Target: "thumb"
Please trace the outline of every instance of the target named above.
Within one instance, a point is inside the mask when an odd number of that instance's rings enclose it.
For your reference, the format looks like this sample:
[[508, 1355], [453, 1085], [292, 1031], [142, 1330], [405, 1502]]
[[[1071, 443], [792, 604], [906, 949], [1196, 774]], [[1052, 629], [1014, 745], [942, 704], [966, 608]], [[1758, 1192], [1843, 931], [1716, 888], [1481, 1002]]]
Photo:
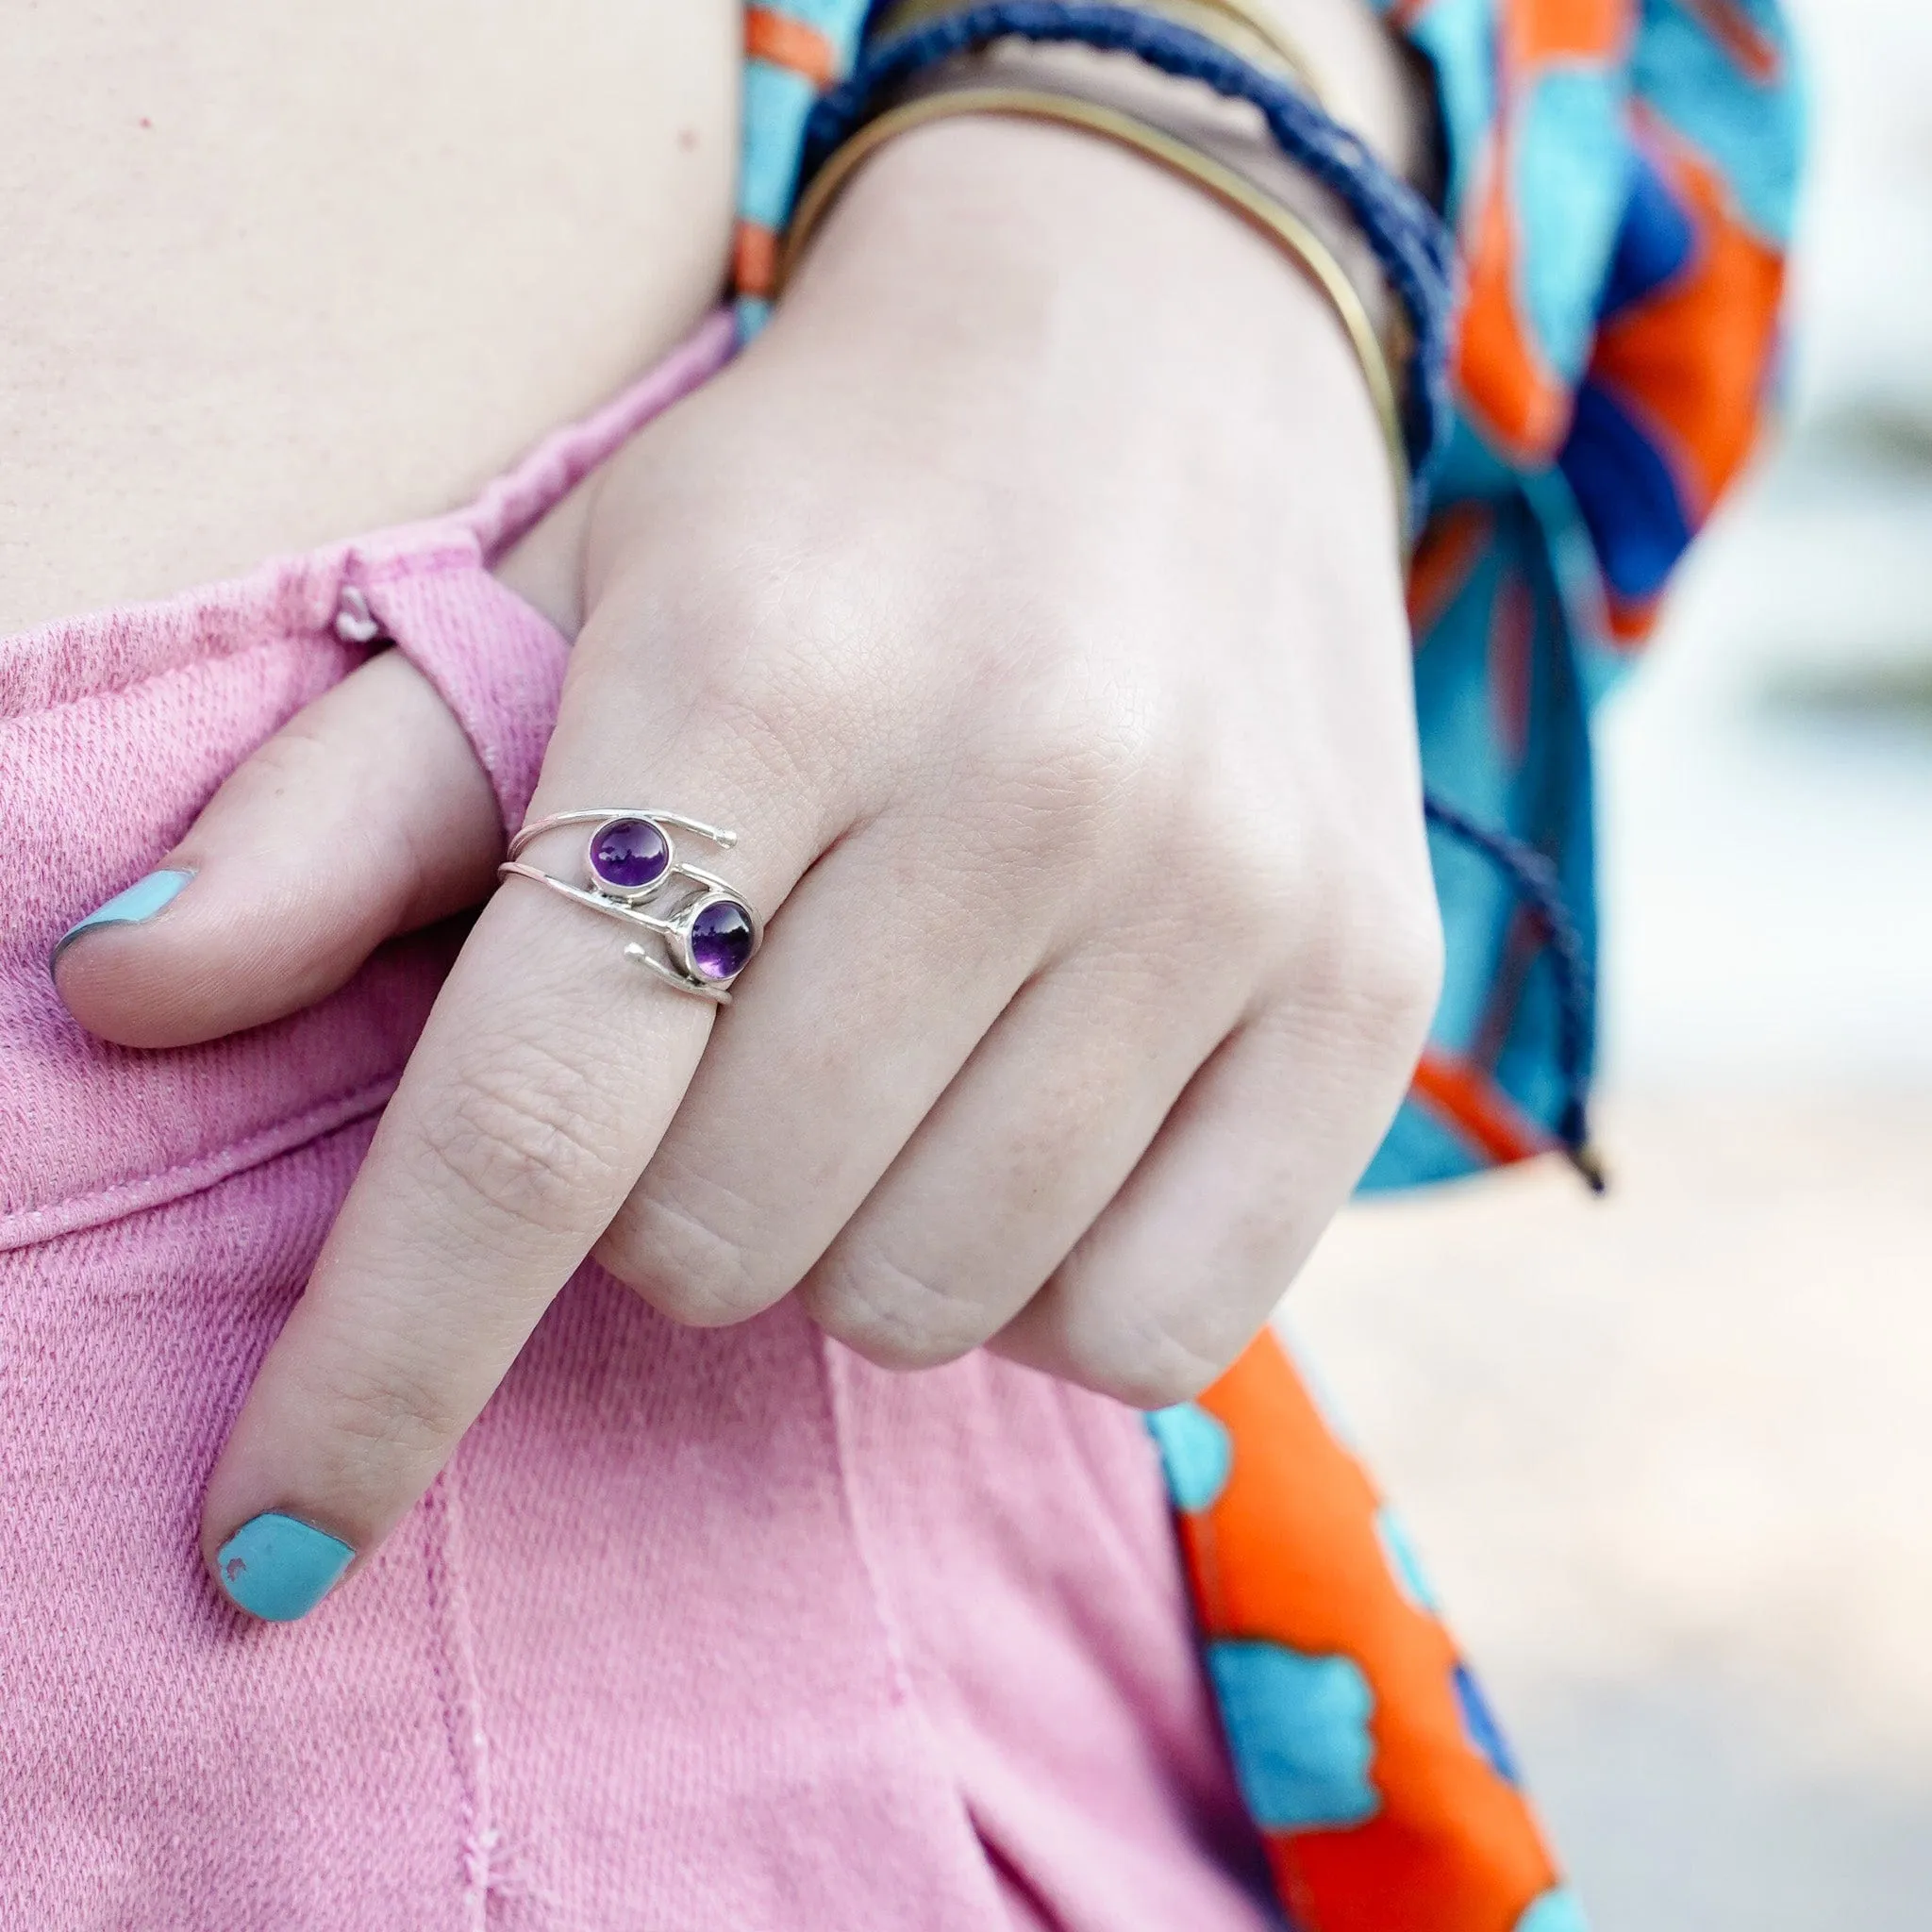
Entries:
[[51, 963], [57, 988], [75, 1017], [92, 1033], [125, 1045], [153, 1048], [193, 1044], [271, 1021], [311, 1005], [342, 985], [384, 940], [444, 917], [486, 896], [504, 839], [492, 786], [456, 720], [427, 680], [397, 651], [378, 656], [302, 710], [235, 772], [157, 870], [76, 924], [58, 944]]

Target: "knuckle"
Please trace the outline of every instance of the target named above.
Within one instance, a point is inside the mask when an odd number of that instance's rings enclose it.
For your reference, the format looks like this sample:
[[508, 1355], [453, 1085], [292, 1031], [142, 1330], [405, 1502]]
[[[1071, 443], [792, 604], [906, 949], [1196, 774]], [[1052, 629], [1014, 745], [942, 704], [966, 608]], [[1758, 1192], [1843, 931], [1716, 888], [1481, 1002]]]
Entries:
[[993, 1325], [978, 1305], [906, 1268], [871, 1244], [847, 1248], [843, 1244], [821, 1265], [808, 1286], [808, 1302], [812, 1317], [826, 1333], [879, 1367], [900, 1370], [932, 1369], [961, 1357], [987, 1339]]
[[334, 1439], [334, 1456], [340, 1466], [332, 1474], [341, 1485], [358, 1485], [372, 1468], [440, 1459], [468, 1422], [432, 1363], [391, 1353], [375, 1361], [357, 1357], [355, 1365], [338, 1368], [318, 1405]]
[[432, 1182], [452, 1183], [467, 1208], [481, 1207], [499, 1222], [558, 1235], [579, 1225], [587, 1205], [614, 1192], [622, 1177], [622, 1128], [613, 1101], [590, 1074], [539, 1045], [524, 1042], [497, 1048], [472, 1065], [441, 1104], [425, 1110], [418, 1127]]
[[1385, 923], [1370, 993], [1389, 1019], [1391, 1033], [1420, 1047], [1440, 1003], [1445, 968], [1445, 945], [1439, 908], [1432, 894], [1407, 900]]
[[1238, 1355], [1247, 1338], [1205, 1338], [1195, 1332], [1178, 1333], [1171, 1320], [1157, 1316], [1136, 1322], [1106, 1321], [1068, 1340], [1066, 1373], [1080, 1384], [1141, 1410], [1157, 1409], [1194, 1397], [1215, 1381]]
[[752, 1243], [722, 1227], [723, 1215], [702, 1213], [678, 1194], [646, 1174], [592, 1252], [599, 1265], [670, 1319], [691, 1326], [724, 1325], [749, 1317], [774, 1301], [785, 1285], [772, 1286], [756, 1261]]
[[1387, 881], [1358, 880], [1347, 923], [1346, 974], [1339, 989], [1341, 1002], [1365, 1037], [1402, 1050], [1420, 1042], [1433, 1014], [1441, 988], [1443, 966], [1441, 924], [1433, 895], [1405, 892]]
[[880, 674], [880, 661], [869, 643], [873, 628], [836, 587], [849, 576], [833, 559], [801, 575], [796, 558], [780, 565], [758, 564], [725, 573], [725, 608], [708, 609], [695, 635], [725, 641], [703, 665], [697, 705], [707, 728], [721, 733], [762, 777], [786, 785], [825, 786], [847, 772], [857, 748], [894, 739], [880, 716], [893, 703], [894, 682]]
[[1293, 893], [1296, 909], [1289, 965], [1297, 997], [1364, 1042], [1400, 1053], [1420, 1045], [1440, 998], [1443, 970], [1443, 941], [1438, 904], [1425, 872], [1392, 865], [1379, 856], [1336, 841], [1325, 856], [1304, 868]]
[[709, 679], [703, 697], [707, 725], [723, 733], [760, 775], [791, 786], [815, 782], [841, 708], [824, 683], [817, 655], [768, 647], [743, 653]]
[[1304, 883], [1292, 859], [1254, 827], [1253, 816], [1235, 807], [1219, 810], [1211, 798], [1203, 798], [1176, 814], [1174, 871], [1185, 880], [1184, 909], [1198, 938], [1215, 957], [1242, 959], [1260, 972], [1278, 955], [1291, 949], [1307, 922]]

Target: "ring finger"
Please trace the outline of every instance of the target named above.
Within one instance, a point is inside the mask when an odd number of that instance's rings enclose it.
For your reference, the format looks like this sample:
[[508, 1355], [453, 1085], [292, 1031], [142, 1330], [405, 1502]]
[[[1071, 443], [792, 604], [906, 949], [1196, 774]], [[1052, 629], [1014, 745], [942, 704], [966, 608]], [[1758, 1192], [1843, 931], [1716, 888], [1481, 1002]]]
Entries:
[[894, 1366], [920, 1367], [953, 1358], [993, 1337], [1046, 1282], [1133, 1172], [1188, 1083], [1237, 1019], [1248, 984], [1232, 967], [1208, 981], [1178, 975], [1165, 948], [1119, 934], [1071, 958], [1025, 988], [803, 1285], [808, 1309], [824, 1329], [873, 1359]]

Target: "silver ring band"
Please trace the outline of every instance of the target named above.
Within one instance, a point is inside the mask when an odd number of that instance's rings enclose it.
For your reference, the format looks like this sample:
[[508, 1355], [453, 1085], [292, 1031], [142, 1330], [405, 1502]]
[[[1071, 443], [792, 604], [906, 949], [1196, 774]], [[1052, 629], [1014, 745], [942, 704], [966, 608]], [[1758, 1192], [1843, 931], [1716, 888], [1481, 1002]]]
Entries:
[[[641, 928], [658, 942], [656, 947], [633, 941], [624, 953], [678, 990], [723, 1005], [730, 1003], [730, 987], [762, 941], [762, 921], [745, 897], [716, 874], [678, 859], [672, 828], [695, 835], [725, 850], [737, 844], [737, 834], [674, 812], [628, 808], [598, 808], [553, 814], [525, 824], [512, 838], [497, 876], [526, 878], [601, 914]], [[555, 829], [582, 824], [593, 825], [585, 852], [585, 882], [581, 887], [520, 859], [531, 841]]]

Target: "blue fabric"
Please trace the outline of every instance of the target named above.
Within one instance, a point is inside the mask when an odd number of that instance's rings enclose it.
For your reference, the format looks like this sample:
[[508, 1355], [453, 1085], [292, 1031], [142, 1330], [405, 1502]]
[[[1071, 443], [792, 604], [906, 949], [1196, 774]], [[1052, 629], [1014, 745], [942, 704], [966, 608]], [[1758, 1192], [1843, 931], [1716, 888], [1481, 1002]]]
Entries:
[[1441, 1607], [1431, 1583], [1403, 1524], [1391, 1506], [1385, 1505], [1376, 1512], [1375, 1528], [1377, 1539], [1393, 1577], [1414, 1606], [1431, 1615], [1440, 1615]]
[[1630, 151], [1624, 129], [1625, 83], [1620, 71], [1581, 66], [1553, 69], [1537, 76], [1518, 108], [1517, 133], [1509, 154], [1515, 170], [1514, 195], [1523, 232], [1520, 301], [1546, 358], [1562, 378], [1574, 381], [1584, 367], [1597, 323], [1595, 295], [1614, 246], [1628, 192]]
[[1542, 960], [1549, 974], [1556, 1005], [1555, 1068], [1561, 1088], [1556, 1127], [1558, 1139], [1574, 1155], [1587, 1141], [1587, 1102], [1593, 1050], [1593, 1010], [1590, 951], [1567, 907], [1562, 883], [1555, 866], [1534, 848], [1506, 833], [1493, 831], [1430, 793], [1424, 793], [1424, 817], [1433, 833], [1445, 834], [1489, 861], [1520, 906], [1539, 923]]
[[1375, 1753], [1369, 1722], [1374, 1709], [1374, 1695], [1358, 1665], [1344, 1656], [1309, 1657], [1266, 1641], [1220, 1640], [1207, 1645], [1208, 1667], [1216, 1689], [1239, 1784], [1251, 1816], [1262, 1830], [1307, 1830], [1356, 1824], [1374, 1815], [1381, 1801], [1368, 1774]]
[[1220, 1498], [1231, 1470], [1232, 1447], [1227, 1431], [1218, 1420], [1195, 1403], [1188, 1402], [1148, 1413], [1145, 1420], [1158, 1449], [1170, 1495], [1177, 1508], [1191, 1512], [1205, 1510]]
[[1632, 60], [1635, 92], [1716, 165], [1745, 215], [1763, 240], [1780, 245], [1790, 238], [1805, 137], [1807, 108], [1787, 25], [1778, 7], [1728, 0], [1748, 16], [1778, 58], [1776, 77], [1758, 83], [1743, 73], [1683, 0], [1644, 0], [1642, 28]]
[[774, 138], [745, 142], [741, 167], [740, 216], [776, 231], [789, 217], [793, 197], [797, 160], [796, 146], [774, 137], [777, 130], [792, 126], [801, 134], [819, 94], [808, 77], [754, 57], [747, 59], [742, 80], [744, 109], [748, 125], [773, 130]]
[[1675, 481], [1657, 448], [1630, 420], [1614, 397], [1598, 383], [1587, 382], [1577, 391], [1572, 431], [1559, 460], [1594, 544], [1607, 585], [1618, 594], [1636, 602], [1658, 594], [1691, 541], [1693, 532]]
[[1689, 218], [1670, 192], [1650, 158], [1640, 149], [1633, 155], [1624, 216], [1598, 306], [1605, 320], [1612, 318], [1657, 291], [1683, 270], [1691, 258], [1696, 237]]
[[1547, 1891], [1528, 1908], [1518, 1921], [1512, 1932], [1591, 1932], [1579, 1899], [1566, 1887]]
[[1520, 1774], [1513, 1757], [1476, 1680], [1466, 1665], [1458, 1661], [1453, 1671], [1453, 1686], [1467, 1739], [1505, 1781], [1513, 1785], [1520, 1784]]

